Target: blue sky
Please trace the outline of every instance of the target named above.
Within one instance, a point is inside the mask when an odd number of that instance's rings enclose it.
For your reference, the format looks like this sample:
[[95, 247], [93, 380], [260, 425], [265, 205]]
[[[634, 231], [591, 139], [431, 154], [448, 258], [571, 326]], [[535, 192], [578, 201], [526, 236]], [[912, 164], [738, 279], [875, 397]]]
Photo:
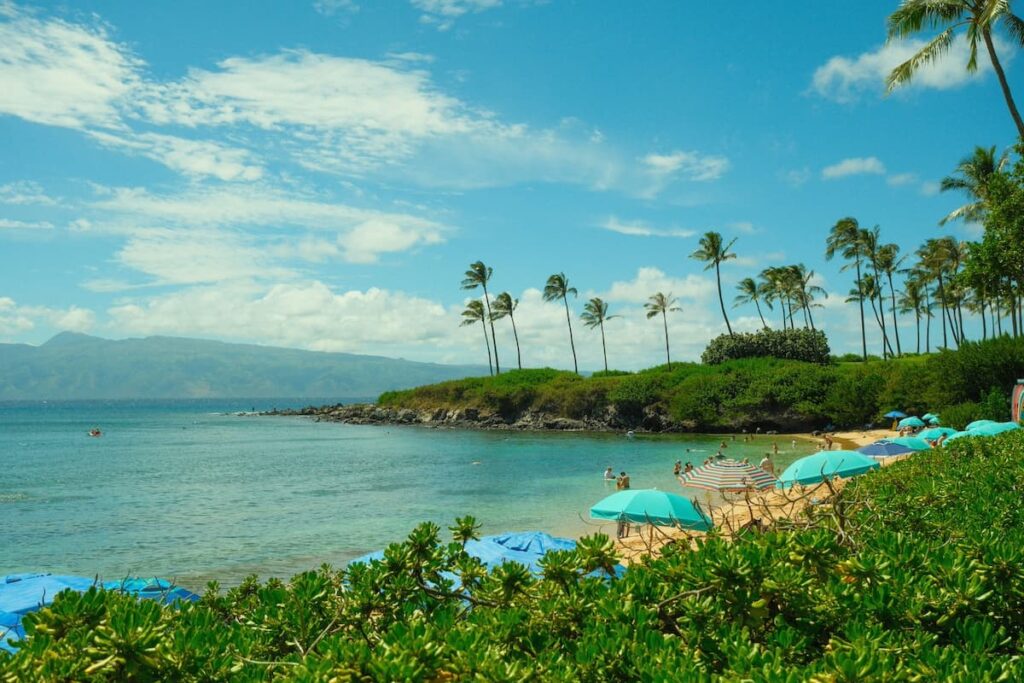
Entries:
[[[583, 297], [601, 295], [621, 317], [608, 327], [610, 364], [631, 369], [660, 361], [660, 329], [643, 317], [642, 302], [656, 291], [674, 292], [684, 309], [670, 324], [676, 357], [696, 358], [709, 338], [723, 331], [710, 275], [689, 258], [700, 233], [713, 228], [732, 238], [739, 258], [722, 271], [729, 301], [736, 281], [771, 265], [804, 261], [832, 295], [818, 315], [838, 352], [855, 349], [859, 335], [852, 309], [841, 304], [851, 278], [823, 259], [824, 236], [836, 219], [851, 214], [911, 252], [926, 238], [945, 234], [936, 224], [961, 198], [937, 193], [937, 181], [977, 144], [1008, 146], [1015, 132], [987, 63], [976, 75], [965, 74], [962, 46], [904, 90], [885, 98], [881, 79], [914, 45], [885, 45], [884, 21], [896, 2], [799, 3], [782, 16], [773, 3], [590, 2], [509, 0], [316, 0], [304, 2], [0, 3], [0, 245], [0, 341], [40, 343], [64, 328], [115, 338], [164, 334], [454, 362], [483, 360], [480, 332], [457, 326], [467, 294], [457, 287], [467, 263], [481, 258], [495, 269], [494, 286], [521, 299], [518, 315], [525, 363], [569, 366], [563, 311], [540, 300], [539, 290], [550, 273], [564, 270]], [[582, 368], [599, 366], [600, 338], [577, 328]], [[741, 330], [757, 327], [754, 310], [729, 310]], [[499, 349], [509, 365], [512, 329], [499, 322]], [[1005, 49], [1010, 85], [1019, 84], [1017, 58]], [[945, 230], [964, 240], [974, 235], [971, 225]]]

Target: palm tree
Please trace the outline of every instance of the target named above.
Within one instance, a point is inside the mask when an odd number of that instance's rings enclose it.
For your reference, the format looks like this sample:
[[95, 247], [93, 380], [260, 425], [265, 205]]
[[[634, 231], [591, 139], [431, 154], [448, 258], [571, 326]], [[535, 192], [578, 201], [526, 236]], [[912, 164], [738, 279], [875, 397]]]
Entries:
[[604, 322], [619, 316], [608, 315], [608, 303], [597, 297], [593, 297], [584, 306], [584, 310], [580, 317], [584, 322], [585, 326], [592, 329], [596, 327], [600, 329], [602, 341], [602, 347], [604, 359], [604, 371], [608, 372], [608, 367], [604, 327]]
[[896, 244], [890, 243], [879, 247], [877, 256], [878, 270], [887, 276], [891, 297], [891, 309], [897, 356], [902, 356], [897, 317], [897, 308], [896, 295], [893, 282], [893, 275], [901, 266], [906, 257], [899, 257], [900, 247]]
[[827, 292], [820, 286], [811, 284], [816, 274], [814, 270], [809, 270], [802, 263], [787, 267], [791, 275], [793, 287], [796, 293], [796, 298], [804, 311], [811, 330], [815, 329], [811, 308], [822, 306], [813, 303], [816, 296], [822, 296], [828, 298]]
[[726, 324], [729, 335], [733, 334], [729, 320], [726, 313], [722, 291], [720, 273], [720, 264], [724, 261], [736, 258], [736, 254], [728, 251], [736, 241], [736, 237], [723, 246], [723, 239], [721, 234], [710, 230], [699, 240], [700, 248], [691, 254], [691, 258], [707, 263], [704, 270], [715, 269], [719, 300], [722, 314]]
[[578, 295], [577, 290], [569, 285], [568, 279], [563, 272], [552, 275], [548, 278], [543, 291], [543, 300], [549, 302], [561, 299], [565, 306], [566, 317], [569, 334], [570, 344], [573, 357], [574, 366], [574, 370], [578, 375], [578, 368], [567, 298], [570, 294], [575, 297]]
[[667, 295], [659, 292], [649, 298], [649, 301], [643, 305], [647, 310], [647, 318], [650, 319], [660, 314], [663, 318], [667, 364], [670, 371], [671, 367], [668, 330], [667, 327], [667, 312], [677, 312], [683, 310], [674, 304], [678, 301], [672, 297], [671, 293]]
[[[852, 217], [846, 217], [841, 219], [833, 226], [826, 240], [826, 259], [831, 260], [837, 254], [848, 260], [853, 259], [856, 272], [856, 282], [860, 282], [862, 277], [861, 268], [861, 262], [863, 255], [862, 245], [860, 239], [860, 230], [858, 221]], [[867, 361], [866, 329], [863, 297], [855, 299], [859, 303], [862, 337], [862, 347], [863, 359]], [[849, 264], [842, 267], [842, 270], [848, 269]]]
[[765, 299], [765, 303], [771, 308], [770, 303], [766, 300], [767, 282], [758, 283], [752, 278], [748, 277], [742, 279], [737, 285], [737, 290], [741, 293], [734, 298], [734, 307], [751, 303], [755, 304], [761, 322], [764, 329], [769, 328], [763, 316], [760, 305], [760, 300]]
[[921, 337], [920, 323], [925, 303], [925, 288], [923, 282], [913, 277], [906, 279], [904, 290], [901, 294], [898, 302], [899, 312], [905, 315], [911, 313], [915, 315], [916, 345], [916, 353], [920, 355], [920, 345]]
[[500, 366], [493, 322], [494, 318], [491, 309], [487, 286], [493, 272], [492, 268], [486, 266], [483, 262], [478, 260], [470, 265], [461, 284], [462, 289], [471, 290], [481, 287], [484, 293], [484, 298], [486, 305], [486, 311], [491, 330], [491, 337], [494, 347], [494, 364], [496, 374], [500, 374]]
[[968, 222], [980, 222], [985, 216], [985, 204], [988, 198], [990, 182], [995, 175], [1002, 172], [1008, 160], [1008, 155], [1005, 151], [1000, 157], [996, 158], [996, 150], [994, 146], [988, 148], [977, 146], [971, 155], [962, 159], [956, 168], [954, 175], [948, 176], [941, 180], [940, 188], [943, 192], [952, 190], [961, 191], [968, 195], [971, 201], [949, 213], [939, 221], [939, 225], [944, 225], [950, 221], [959, 219]]
[[480, 322], [483, 327], [485, 342], [487, 349], [488, 359], [490, 374], [494, 376], [494, 369], [492, 361], [491, 346], [487, 332], [486, 315], [484, 305], [480, 300], [474, 299], [468, 302], [465, 309], [462, 313], [463, 320], [459, 326], [470, 326]]
[[499, 320], [505, 317], [509, 318], [511, 322], [513, 330], [516, 347], [518, 369], [522, 370], [520, 346], [514, 316], [514, 311], [518, 308], [519, 299], [513, 299], [509, 293], [505, 292], [501, 292], [496, 297], [493, 308], [492, 320]]
[[[886, 358], [886, 352], [890, 356], [894, 356], [888, 334], [884, 312], [884, 302], [882, 295], [880, 268], [881, 245], [880, 240], [880, 229], [877, 225], [870, 229], [861, 229], [860, 233], [864, 254], [873, 269], [875, 286], [872, 290], [878, 300], [878, 314], [880, 314], [879, 322], [883, 338], [883, 358]], [[872, 307], [875, 307], [874, 300], [872, 300]]]
[[952, 46], [957, 28], [964, 28], [970, 56], [966, 66], [967, 71], [973, 73], [978, 67], [978, 39], [982, 40], [1000, 84], [1007, 105], [1020, 137], [1024, 137], [1024, 123], [1014, 101], [1003, 69], [996, 52], [992, 34], [992, 29], [1002, 22], [1016, 45], [1024, 44], [1024, 21], [1011, 13], [1008, 0], [903, 0], [900, 7], [888, 17], [888, 36], [890, 41], [906, 38], [922, 31], [942, 30], [911, 58], [893, 69], [887, 79], [887, 87], [890, 92], [899, 86], [910, 82], [917, 70], [939, 60]]
[[[879, 298], [879, 287], [876, 279], [870, 273], [865, 273], [857, 283], [855, 287], [849, 291], [849, 296], [844, 300], [848, 303], [859, 301], [867, 300], [870, 304], [872, 312], [880, 330], [882, 326], [882, 319], [874, 302]], [[883, 335], [882, 353], [884, 358], [886, 352], [885, 339]]]

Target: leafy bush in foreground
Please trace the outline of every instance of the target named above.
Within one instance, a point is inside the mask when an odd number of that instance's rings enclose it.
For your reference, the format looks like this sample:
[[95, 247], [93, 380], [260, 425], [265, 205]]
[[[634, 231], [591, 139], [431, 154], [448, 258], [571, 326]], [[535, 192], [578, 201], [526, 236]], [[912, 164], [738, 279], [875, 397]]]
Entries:
[[715, 365], [731, 360], [760, 357], [767, 357], [824, 364], [830, 363], [830, 351], [826, 335], [822, 330], [797, 329], [785, 330], [766, 329], [753, 333], [722, 334], [709, 342], [701, 358], [702, 362], [709, 365]]
[[[671, 549], [662, 557], [631, 568], [622, 579], [607, 581], [601, 575], [614, 560], [607, 537], [582, 539], [578, 551], [553, 553], [543, 561], [543, 577], [537, 579], [515, 564], [488, 572], [462, 551], [462, 542], [475, 533], [472, 519], [459, 520], [452, 543], [442, 543], [437, 526], [421, 524], [404, 543], [389, 546], [382, 561], [340, 572], [325, 567], [293, 577], [289, 582], [249, 580], [225, 593], [209, 590], [201, 602], [176, 610], [110, 593], [62, 594], [51, 607], [25, 619], [31, 637], [15, 657], [0, 656], [0, 681], [267, 681], [485, 680], [618, 681], [648, 680], [869, 682], [874, 681], [1007, 681], [1024, 679], [1024, 508], [1019, 504], [1024, 470], [1024, 433], [961, 441], [857, 479], [801, 524], [733, 541], [711, 536], [694, 551]], [[462, 573], [461, 589], [446, 578], [448, 569]]]

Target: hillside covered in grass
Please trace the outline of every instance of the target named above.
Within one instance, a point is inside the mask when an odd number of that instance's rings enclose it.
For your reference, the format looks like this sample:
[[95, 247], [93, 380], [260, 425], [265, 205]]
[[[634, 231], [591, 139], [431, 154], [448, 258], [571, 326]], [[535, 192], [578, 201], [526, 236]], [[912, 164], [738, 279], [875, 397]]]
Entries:
[[677, 363], [633, 373], [612, 372], [583, 377], [570, 372], [547, 369], [512, 371], [496, 376], [467, 378], [382, 394], [377, 405], [385, 409], [469, 415], [486, 426], [514, 424], [537, 414], [577, 422], [584, 428], [720, 431], [767, 429], [798, 431], [834, 426], [853, 427], [877, 421], [887, 411], [898, 408], [909, 413], [940, 412], [946, 424], [959, 428], [976, 418], [1009, 419], [1009, 394], [1017, 378], [1024, 377], [1024, 340], [1002, 337], [993, 340], [966, 343], [958, 350], [886, 361], [811, 363], [770, 358], [756, 358], [728, 361], [716, 365]]

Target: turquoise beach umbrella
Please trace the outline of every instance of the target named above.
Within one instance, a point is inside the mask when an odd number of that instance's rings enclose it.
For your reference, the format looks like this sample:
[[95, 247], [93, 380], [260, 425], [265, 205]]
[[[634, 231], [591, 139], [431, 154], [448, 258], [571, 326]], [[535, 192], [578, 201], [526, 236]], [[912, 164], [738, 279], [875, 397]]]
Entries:
[[927, 424], [932, 426], [936, 426], [941, 425], [941, 419], [936, 416], [926, 419]]
[[920, 417], [922, 418], [921, 419], [925, 421], [929, 421], [934, 418], [938, 418], [938, 415], [929, 412]]
[[983, 426], [994, 424], [997, 424], [992, 420], [983, 419], [981, 420], [977, 420], [967, 424], [964, 431], [970, 431]]
[[867, 456], [856, 451], [824, 451], [799, 459], [791, 464], [780, 476], [778, 487], [787, 488], [797, 484], [810, 484], [823, 481], [825, 477], [836, 477], [845, 478], [861, 474], [880, 467], [879, 463]]
[[934, 441], [944, 436], [950, 436], [958, 431], [949, 427], [933, 427], [921, 431], [916, 437], [928, 441]]
[[900, 429], [926, 427], [924, 421], [917, 417], [912, 416], [900, 420], [897, 426]]
[[592, 518], [670, 526], [675, 525], [694, 530], [705, 531], [712, 529], [712, 521], [689, 500], [678, 495], [654, 489], [638, 490], [631, 489], [618, 492], [607, 497], [594, 505], [589, 511]]
[[1013, 422], [1005, 422], [1003, 423], [995, 423], [981, 426], [969, 431], [971, 431], [980, 435], [989, 436], [993, 436], [1007, 431], [1011, 431], [1020, 429], [1019, 425]]
[[899, 437], [895, 438], [889, 439], [890, 442], [904, 446], [914, 451], [930, 450], [931, 446], [925, 439], [918, 437]]
[[948, 436], [943, 442], [943, 446], [948, 445], [952, 441], [963, 438], [977, 438], [987, 436], [974, 431], [968, 431], [960, 431]]

